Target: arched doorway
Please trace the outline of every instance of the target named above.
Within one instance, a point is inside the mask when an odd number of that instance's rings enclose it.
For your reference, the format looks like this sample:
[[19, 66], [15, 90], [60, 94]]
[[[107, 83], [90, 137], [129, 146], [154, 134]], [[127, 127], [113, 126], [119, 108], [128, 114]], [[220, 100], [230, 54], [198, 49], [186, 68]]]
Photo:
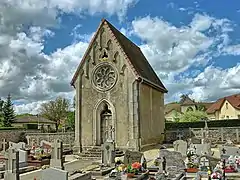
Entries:
[[114, 106], [111, 102], [106, 99], [102, 99], [99, 101], [98, 102], [93, 110], [93, 145], [100, 146], [110, 136], [115, 143], [117, 143], [116, 140], [116, 129], [115, 131], [116, 125], [116, 111]]
[[103, 144], [107, 139], [111, 137], [112, 120], [112, 113], [107, 104], [104, 104], [104, 108], [101, 113], [100, 116], [100, 122], [101, 120], [100, 125], [101, 125], [100, 130], [101, 128], [100, 133], [100, 143]]

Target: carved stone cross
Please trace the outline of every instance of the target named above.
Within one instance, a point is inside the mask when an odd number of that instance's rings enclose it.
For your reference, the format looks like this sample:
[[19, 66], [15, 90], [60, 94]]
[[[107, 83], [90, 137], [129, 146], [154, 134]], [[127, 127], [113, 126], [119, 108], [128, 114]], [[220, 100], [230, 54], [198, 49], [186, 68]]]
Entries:
[[6, 147], [7, 143], [6, 139], [3, 139], [1, 143], [2, 144], [3, 152], [7, 151], [6, 150]]
[[177, 136], [179, 140], [181, 140], [183, 136], [182, 134], [178, 134]]

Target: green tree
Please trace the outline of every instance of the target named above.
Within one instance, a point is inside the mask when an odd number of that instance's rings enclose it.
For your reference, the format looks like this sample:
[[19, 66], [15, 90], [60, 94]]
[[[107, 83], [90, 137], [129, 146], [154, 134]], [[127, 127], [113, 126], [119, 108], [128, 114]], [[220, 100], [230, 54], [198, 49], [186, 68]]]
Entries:
[[59, 97], [55, 99], [57, 100], [46, 102], [48, 103], [43, 103], [40, 108], [40, 114], [44, 117], [50, 120], [55, 122], [56, 130], [57, 132], [60, 124], [60, 123], [66, 119], [67, 119], [68, 114], [70, 107], [69, 99], [68, 101], [67, 99], [60, 97]]
[[202, 120], [200, 119], [205, 119], [207, 118], [207, 114], [206, 113], [202, 111], [197, 110], [195, 111], [190, 111], [186, 112], [180, 116], [180, 122], [194, 122]]
[[69, 113], [68, 111], [66, 126], [67, 129], [73, 131], [75, 128], [75, 111], [70, 111]]
[[3, 117], [4, 119], [3, 110], [4, 102], [0, 97], [0, 127], [3, 126]]
[[198, 110], [201, 111], [206, 111], [206, 107], [202, 104], [199, 104], [197, 107]]
[[4, 127], [11, 127], [11, 126], [15, 119], [15, 113], [13, 107], [13, 105], [11, 100], [11, 96], [12, 95], [8, 94], [7, 99], [4, 104], [3, 107], [3, 120], [2, 122]]

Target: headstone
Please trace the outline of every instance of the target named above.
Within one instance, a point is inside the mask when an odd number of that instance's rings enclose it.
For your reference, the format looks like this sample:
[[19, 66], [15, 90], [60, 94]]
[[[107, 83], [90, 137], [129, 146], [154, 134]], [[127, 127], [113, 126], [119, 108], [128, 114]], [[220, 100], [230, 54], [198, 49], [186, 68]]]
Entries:
[[21, 149], [25, 149], [26, 148], [26, 144], [23, 142], [16, 143], [12, 142], [9, 142], [9, 147], [11, 147], [17, 150]]
[[106, 141], [102, 146], [102, 163], [107, 166], [111, 166], [114, 165], [115, 161], [115, 144], [114, 142]]
[[191, 144], [190, 147], [191, 148], [195, 149], [196, 155], [200, 156], [203, 155], [212, 155], [211, 148], [211, 144], [207, 144], [209, 143], [205, 144]]
[[[183, 172], [185, 168], [185, 164], [183, 160], [182, 154], [179, 152], [173, 151], [169, 151], [165, 149], [161, 149], [159, 153], [159, 158], [161, 158], [165, 157], [166, 161], [167, 167], [174, 167], [172, 166], [176, 167], [175, 173], [178, 174]], [[168, 172], [168, 169], [167, 170]]]
[[19, 152], [12, 148], [9, 148], [7, 151], [6, 156], [5, 154], [6, 162], [4, 180], [20, 180], [19, 175]]
[[53, 144], [52, 146], [53, 150], [52, 148], [52, 153], [50, 163], [50, 167], [54, 168], [63, 169], [63, 145], [62, 141], [58, 140], [55, 139]]
[[174, 147], [174, 151], [180, 152], [183, 156], [186, 156], [187, 148], [187, 142], [186, 142], [182, 140], [177, 140], [173, 142]]
[[68, 173], [67, 171], [55, 168], [46, 168], [48, 169], [44, 169], [42, 172], [42, 180], [68, 180]]
[[1, 144], [1, 148], [3, 153], [7, 150], [7, 146], [8, 142], [7, 143], [6, 139], [2, 139]]
[[223, 158], [228, 158], [232, 155], [233, 156], [239, 156], [240, 154], [240, 149], [239, 147], [229, 146], [221, 146], [219, 147], [220, 157]]
[[124, 164], [127, 165], [129, 164], [130, 165], [135, 162], [140, 162], [143, 155], [144, 154], [138, 151], [134, 151], [126, 150], [124, 157]]
[[25, 167], [29, 164], [27, 162], [28, 160], [28, 152], [24, 150], [20, 149], [18, 150], [19, 152], [19, 168]]

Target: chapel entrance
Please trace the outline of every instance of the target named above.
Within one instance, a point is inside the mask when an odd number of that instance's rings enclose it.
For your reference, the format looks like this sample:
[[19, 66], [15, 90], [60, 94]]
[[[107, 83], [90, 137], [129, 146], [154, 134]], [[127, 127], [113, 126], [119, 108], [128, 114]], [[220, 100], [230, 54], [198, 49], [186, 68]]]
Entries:
[[101, 124], [100, 138], [101, 136], [100, 143], [102, 144], [108, 139], [112, 139], [112, 128], [113, 130], [112, 123], [112, 113], [107, 104], [104, 104], [104, 107], [100, 115], [101, 116], [100, 121], [101, 119], [100, 126]]

